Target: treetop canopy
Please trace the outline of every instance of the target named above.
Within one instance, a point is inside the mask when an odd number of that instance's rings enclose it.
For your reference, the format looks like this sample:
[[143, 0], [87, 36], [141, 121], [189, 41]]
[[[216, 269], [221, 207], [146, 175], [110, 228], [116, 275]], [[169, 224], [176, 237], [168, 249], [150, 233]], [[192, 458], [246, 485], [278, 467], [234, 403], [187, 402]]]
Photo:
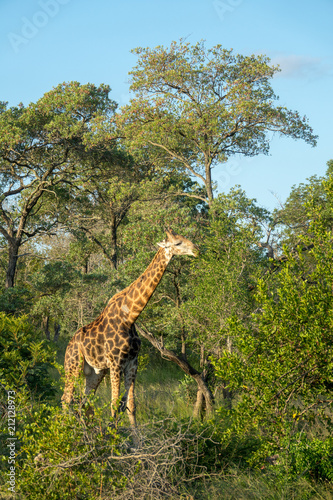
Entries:
[[207, 49], [202, 41], [192, 45], [181, 40], [178, 44], [174, 41], [168, 49], [160, 46], [153, 49], [140, 47], [132, 51], [138, 55], [138, 63], [130, 73], [132, 79], [130, 88], [135, 94], [129, 105], [124, 107], [118, 121], [131, 148], [149, 147], [154, 155], [159, 154], [161, 162], [167, 165], [176, 165], [186, 169], [201, 180], [205, 185], [209, 202], [213, 199], [211, 169], [216, 165], [224, 162], [233, 154], [256, 155], [262, 153], [267, 154], [269, 150], [268, 132], [277, 132], [295, 139], [302, 139], [312, 146], [316, 145], [316, 139], [306, 117], [301, 117], [298, 112], [276, 105], [277, 98], [269, 81], [280, 68], [271, 65], [268, 57], [261, 55], [242, 56], [225, 49], [220, 45]]

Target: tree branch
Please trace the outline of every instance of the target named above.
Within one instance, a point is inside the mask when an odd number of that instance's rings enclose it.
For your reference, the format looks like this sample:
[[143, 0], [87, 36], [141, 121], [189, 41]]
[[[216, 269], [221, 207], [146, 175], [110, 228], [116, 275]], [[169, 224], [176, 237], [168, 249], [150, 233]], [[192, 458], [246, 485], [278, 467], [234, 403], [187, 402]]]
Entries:
[[206, 179], [200, 174], [193, 169], [183, 157], [170, 150], [170, 149], [163, 145], [149, 140], [148, 143], [152, 145], [160, 148], [164, 150], [172, 157], [176, 159], [182, 163], [192, 174], [199, 178], [206, 184]]

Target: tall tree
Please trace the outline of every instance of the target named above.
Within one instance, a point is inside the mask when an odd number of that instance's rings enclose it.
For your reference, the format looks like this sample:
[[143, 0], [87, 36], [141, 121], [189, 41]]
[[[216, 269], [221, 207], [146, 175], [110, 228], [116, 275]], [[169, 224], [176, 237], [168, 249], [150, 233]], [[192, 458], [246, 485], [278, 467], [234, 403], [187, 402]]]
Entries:
[[6, 277], [6, 287], [13, 287], [20, 247], [29, 239], [48, 230], [58, 222], [55, 214], [45, 208], [45, 200], [50, 194], [54, 200], [58, 197], [60, 188], [66, 185], [73, 184], [84, 176], [96, 175], [98, 168], [114, 158], [117, 144], [111, 119], [116, 109], [116, 103], [109, 99], [109, 87], [105, 85], [97, 87], [91, 84], [81, 85], [75, 82], [60, 84], [36, 102], [26, 107], [22, 105], [8, 109], [3, 102], [0, 111], [0, 172], [1, 176], [0, 195], [0, 232], [8, 246], [8, 263]]
[[235, 153], [251, 156], [269, 152], [268, 133], [273, 131], [295, 139], [302, 139], [314, 147], [316, 138], [305, 117], [301, 118], [299, 113], [276, 105], [277, 98], [269, 82], [279, 68], [269, 65], [270, 59], [262, 55], [242, 56], [225, 49], [220, 44], [208, 50], [202, 41], [192, 45], [181, 40], [178, 44], [174, 41], [168, 49], [161, 46], [152, 49], [139, 47], [133, 51], [138, 55], [138, 63], [130, 73], [132, 77], [131, 90], [136, 94], [131, 103], [123, 108], [119, 121], [124, 128], [124, 133], [134, 149], [140, 147], [149, 147], [152, 155], [164, 166], [181, 168], [198, 178], [205, 187], [205, 193], [193, 195], [212, 204], [214, 184], [212, 178], [212, 168], [224, 162]]
[[135, 175], [129, 176], [129, 172], [124, 171], [120, 175], [114, 174], [111, 179], [108, 175], [93, 177], [85, 182], [83, 187], [84, 191], [80, 197], [72, 196], [71, 201], [67, 206], [68, 211], [73, 215], [69, 218], [65, 215], [67, 221], [66, 225], [71, 232], [76, 235], [83, 233], [103, 254], [110, 264], [112, 269], [117, 269], [119, 261], [119, 228], [126, 218], [131, 207], [139, 197], [140, 189], [140, 184], [139, 180]]

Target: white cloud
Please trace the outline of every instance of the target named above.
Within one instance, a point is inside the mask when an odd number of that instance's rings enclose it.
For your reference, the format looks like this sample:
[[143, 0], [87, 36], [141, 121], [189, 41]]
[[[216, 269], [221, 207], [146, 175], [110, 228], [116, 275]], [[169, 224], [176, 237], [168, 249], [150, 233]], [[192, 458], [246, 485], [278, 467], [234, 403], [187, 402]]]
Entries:
[[322, 58], [290, 54], [292, 55], [280, 55], [271, 59], [271, 63], [274, 65], [280, 65], [281, 72], [276, 74], [276, 77], [307, 79], [314, 79], [325, 76], [332, 76], [332, 65], [325, 62]]

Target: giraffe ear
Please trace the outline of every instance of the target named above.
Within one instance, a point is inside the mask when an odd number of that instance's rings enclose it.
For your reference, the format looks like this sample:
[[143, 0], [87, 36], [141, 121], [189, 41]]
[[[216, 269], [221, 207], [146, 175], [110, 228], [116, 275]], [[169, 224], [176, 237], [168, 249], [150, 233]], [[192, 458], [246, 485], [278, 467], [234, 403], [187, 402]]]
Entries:
[[169, 228], [165, 230], [165, 231], [167, 235], [168, 239], [173, 239], [176, 235], [173, 230], [169, 227], [167, 227]]
[[171, 242], [174, 238], [173, 239], [174, 234], [171, 228], [169, 227], [168, 227], [165, 229], [166, 237], [162, 242], [158, 242], [157, 245], [160, 247], [164, 248], [168, 248], [170, 245], [170, 240]]
[[165, 230], [167, 237], [161, 242], [157, 243], [157, 245], [163, 248], [168, 248], [172, 246], [177, 242], [180, 241], [179, 238], [175, 232], [170, 228], [169, 228]]
[[156, 243], [159, 247], [166, 248], [171, 245], [170, 244], [170, 243], [165, 240], [161, 241], [163, 242], [158, 242]]

